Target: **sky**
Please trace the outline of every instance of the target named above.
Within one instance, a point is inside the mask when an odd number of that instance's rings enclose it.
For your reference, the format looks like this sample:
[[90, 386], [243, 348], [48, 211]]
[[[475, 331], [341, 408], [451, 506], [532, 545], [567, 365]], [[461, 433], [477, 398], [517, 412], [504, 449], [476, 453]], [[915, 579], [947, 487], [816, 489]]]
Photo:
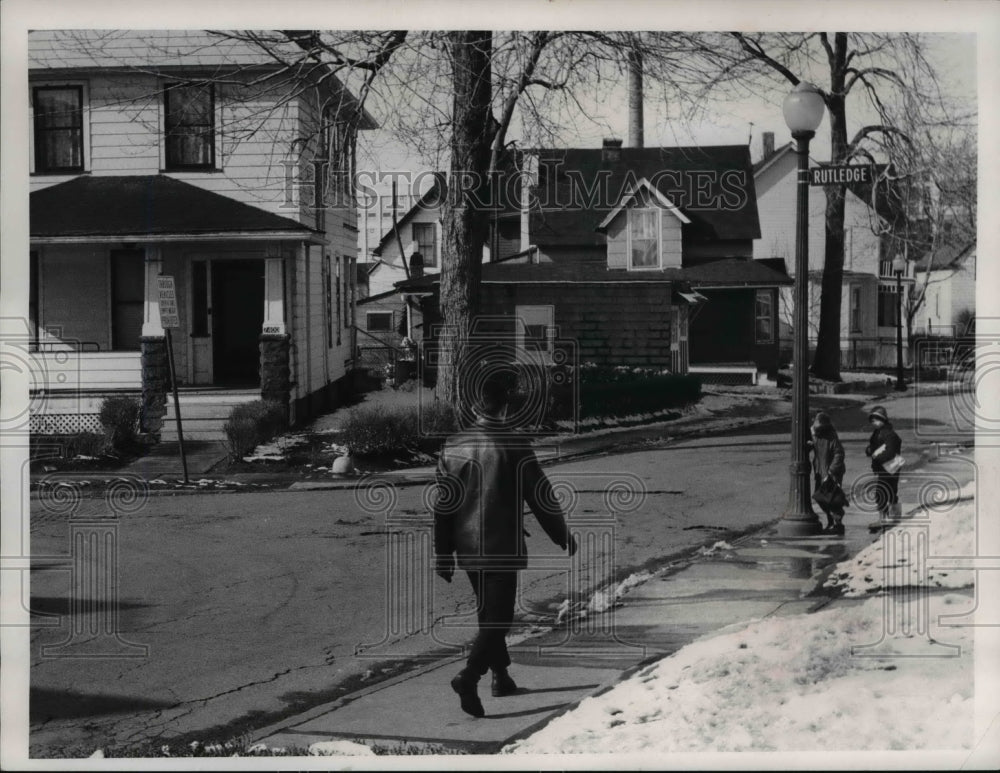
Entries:
[[[774, 132], [777, 147], [791, 139], [781, 111], [781, 103], [789, 89], [782, 82], [763, 92], [735, 100], [720, 98], [705, 103], [703, 113], [695, 120], [679, 115], [682, 106], [666, 98], [658, 84], [648, 77], [645, 86], [645, 143], [647, 147], [662, 146], [750, 144], [753, 158], [759, 158], [763, 132]], [[584, 110], [567, 118], [560, 139], [565, 147], [599, 147], [606, 137], [628, 138], [627, 95], [624, 83], [620, 82], [575, 92]], [[945, 92], [975, 107], [977, 86], [976, 37], [971, 33], [926, 33], [927, 57], [939, 74]], [[423, 170], [432, 168], [434, 161], [422, 157], [404, 144], [387, 128], [365, 133], [359, 151], [359, 168], [378, 170]], [[850, 135], [859, 126], [876, 121], [874, 111], [860, 88], [855, 88], [849, 105], [848, 130]], [[825, 117], [812, 144], [813, 157], [821, 159], [829, 156], [829, 119]], [[392, 107], [376, 101], [370, 108], [377, 117]], [[507, 140], [520, 140], [516, 115]], [[821, 88], [826, 84], [821, 67], [812, 78]], [[424, 189], [430, 184], [425, 177]]]

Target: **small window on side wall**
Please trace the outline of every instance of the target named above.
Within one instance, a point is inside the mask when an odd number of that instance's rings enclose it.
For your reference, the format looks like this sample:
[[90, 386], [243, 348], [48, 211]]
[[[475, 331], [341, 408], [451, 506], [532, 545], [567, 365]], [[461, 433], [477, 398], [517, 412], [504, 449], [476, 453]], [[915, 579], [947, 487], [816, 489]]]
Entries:
[[757, 344], [774, 343], [774, 298], [771, 290], [758, 290], [755, 294], [755, 340]]
[[437, 265], [436, 223], [413, 223], [413, 237], [422, 258], [424, 268], [435, 268]]
[[555, 341], [554, 305], [518, 305], [515, 310], [515, 314], [519, 321], [516, 328], [516, 346], [518, 353], [531, 358], [541, 357], [546, 360], [552, 357]]
[[393, 329], [393, 313], [390, 311], [386, 312], [367, 312], [366, 317], [367, 330], [370, 332], [391, 332]]

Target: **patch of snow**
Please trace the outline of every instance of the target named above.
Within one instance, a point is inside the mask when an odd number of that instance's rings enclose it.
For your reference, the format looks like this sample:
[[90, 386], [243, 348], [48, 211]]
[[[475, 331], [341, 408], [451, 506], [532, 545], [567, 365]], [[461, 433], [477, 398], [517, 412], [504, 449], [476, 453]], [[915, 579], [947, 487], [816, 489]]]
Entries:
[[585, 611], [592, 614], [604, 612], [618, 604], [627, 591], [651, 579], [653, 575], [648, 572], [638, 572], [631, 575], [617, 584], [605, 587], [595, 592], [587, 603]]
[[104, 759], [105, 757], [102, 749], [98, 749], [92, 753], [89, 757], [91, 759]]
[[267, 443], [258, 445], [250, 455], [243, 457], [245, 462], [270, 461], [275, 461], [284, 459], [290, 449], [309, 443], [309, 436], [305, 433], [295, 433], [280, 436]]
[[332, 741], [318, 742], [311, 744], [308, 748], [309, 754], [315, 756], [335, 756], [340, 755], [363, 756], [374, 756], [374, 751], [369, 747], [363, 744], [350, 741]]
[[698, 550], [700, 555], [713, 555], [717, 552], [734, 550], [733, 546], [729, 543], [725, 541], [718, 541], [709, 547], [702, 547]]
[[148, 481], [149, 485], [169, 485], [168, 481], [159, 478]]
[[[852, 560], [838, 565], [825, 582], [825, 587], [836, 588], [846, 597], [862, 597], [893, 587], [912, 587], [965, 588], [974, 585], [974, 574], [973, 570], [955, 569], [935, 564], [934, 556], [971, 557], [975, 555], [975, 532], [977, 509], [974, 501], [963, 501], [939, 510], [921, 510], [911, 519], [904, 519], [901, 524], [883, 533], [880, 538], [860, 551]], [[925, 567], [917, 557], [906, 555], [898, 538], [905, 530], [927, 528], [930, 542]]]
[[81, 460], [88, 461], [95, 460], [99, 457], [88, 455], [78, 454], [72, 458], [75, 460]]
[[[576, 709], [557, 718], [539, 732], [505, 748], [502, 753], [672, 753], [681, 752], [936, 749], [971, 748], [973, 727], [972, 628], [950, 628], [941, 640], [961, 646], [959, 657], [883, 658], [854, 656], [851, 648], [878, 642], [883, 630], [883, 600], [870, 599], [860, 606], [831, 608], [811, 615], [764, 619], [737, 630], [697, 641], [639, 672], [602, 695], [585, 699]], [[933, 597], [931, 620], [944, 610], [948, 598]], [[910, 638], [900, 633], [887, 637], [892, 644]]]

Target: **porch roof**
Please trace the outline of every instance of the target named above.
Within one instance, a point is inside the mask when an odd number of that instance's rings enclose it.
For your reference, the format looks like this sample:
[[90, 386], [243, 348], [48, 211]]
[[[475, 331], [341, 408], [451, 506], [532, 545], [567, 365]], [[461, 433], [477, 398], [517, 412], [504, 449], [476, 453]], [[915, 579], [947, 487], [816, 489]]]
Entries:
[[299, 222], [164, 175], [134, 176], [82, 176], [30, 193], [30, 236], [32, 240], [63, 239], [84, 240], [189, 237], [232, 236], [308, 239], [318, 233]]
[[[793, 284], [788, 276], [761, 262], [747, 258], [733, 257], [689, 267], [673, 267], [659, 270], [630, 271], [623, 269], [609, 269], [604, 261], [591, 261], [531, 264], [527, 263], [501, 262], [482, 265], [481, 284], [573, 283], [596, 283], [629, 282], [646, 283], [675, 282], [696, 287], [708, 286], [719, 287], [777, 286]], [[440, 281], [440, 274], [430, 274], [419, 278], [398, 282], [395, 286], [402, 292], [430, 290]]]

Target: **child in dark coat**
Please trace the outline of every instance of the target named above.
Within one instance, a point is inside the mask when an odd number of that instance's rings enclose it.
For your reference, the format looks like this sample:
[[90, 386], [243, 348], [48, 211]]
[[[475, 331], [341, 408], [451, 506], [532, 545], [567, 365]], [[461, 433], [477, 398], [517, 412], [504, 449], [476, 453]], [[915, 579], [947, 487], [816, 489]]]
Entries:
[[876, 406], [870, 411], [869, 420], [874, 429], [865, 452], [871, 459], [872, 471], [876, 474], [875, 497], [881, 521], [889, 520], [893, 514], [893, 506], [898, 503], [898, 495], [899, 471], [888, 472], [883, 465], [901, 453], [901, 439], [894, 430], [884, 407]]
[[[812, 439], [810, 443], [813, 453], [814, 490], [818, 490], [821, 486], [835, 484], [841, 487], [846, 469], [844, 448], [828, 414], [819, 411], [811, 428]], [[846, 532], [843, 523], [844, 511], [842, 506], [828, 506], [820, 504], [826, 515], [827, 526], [823, 533], [841, 535]]]

